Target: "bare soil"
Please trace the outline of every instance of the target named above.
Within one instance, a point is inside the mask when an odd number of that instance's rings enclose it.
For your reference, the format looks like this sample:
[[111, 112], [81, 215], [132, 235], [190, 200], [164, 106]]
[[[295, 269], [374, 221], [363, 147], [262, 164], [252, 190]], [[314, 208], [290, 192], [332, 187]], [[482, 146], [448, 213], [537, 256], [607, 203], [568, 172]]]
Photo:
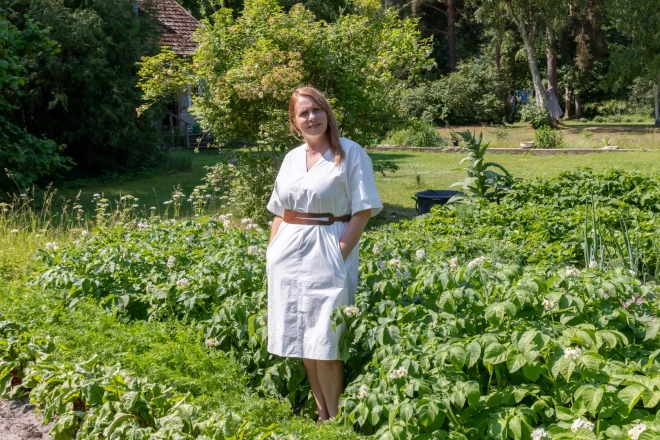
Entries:
[[32, 440], [36, 439], [47, 440], [53, 439], [47, 432], [52, 428], [53, 421], [50, 425], [44, 425], [42, 414], [35, 413], [35, 406], [29, 403], [29, 399], [25, 397], [19, 400], [8, 400], [0, 399], [0, 440]]

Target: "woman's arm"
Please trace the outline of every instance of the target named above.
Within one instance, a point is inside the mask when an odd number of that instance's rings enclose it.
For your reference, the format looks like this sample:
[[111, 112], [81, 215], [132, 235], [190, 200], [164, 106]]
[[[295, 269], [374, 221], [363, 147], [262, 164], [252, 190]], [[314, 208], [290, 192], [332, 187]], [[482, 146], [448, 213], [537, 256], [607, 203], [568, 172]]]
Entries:
[[346, 259], [356, 245], [359, 241], [368, 221], [371, 216], [371, 209], [366, 209], [355, 213], [352, 217], [339, 243], [343, 258]]
[[269, 241], [269, 245], [271, 241], [272, 241], [276, 234], [283, 220], [283, 218], [279, 216], [275, 216], [273, 220]]

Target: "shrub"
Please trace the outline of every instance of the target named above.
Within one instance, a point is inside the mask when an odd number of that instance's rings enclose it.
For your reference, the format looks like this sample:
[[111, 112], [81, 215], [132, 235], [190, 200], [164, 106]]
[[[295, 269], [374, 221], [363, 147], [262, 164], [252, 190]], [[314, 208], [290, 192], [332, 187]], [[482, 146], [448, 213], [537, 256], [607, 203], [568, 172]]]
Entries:
[[592, 121], [596, 123], [605, 123], [606, 121], [606, 120], [603, 116], [597, 115], [599, 116], [594, 117]]
[[641, 123], [644, 122], [644, 118], [642, 117], [637, 117], [635, 120], [635, 122]]
[[609, 122], [619, 123], [622, 122], [623, 119], [622, 118], [620, 115], [614, 115], [609, 118]]
[[447, 144], [439, 135], [435, 127], [427, 122], [415, 120], [413, 120], [409, 127], [392, 131], [388, 133], [387, 137], [382, 142], [383, 144], [419, 147], [441, 147]]
[[631, 117], [625, 117], [624, 119], [623, 117], [623, 122], [628, 123], [629, 123], [633, 122], [633, 118]]
[[580, 118], [579, 121], [581, 123], [588, 123], [589, 121], [588, 119], [583, 117], [584, 118]]
[[549, 115], [546, 109], [538, 105], [534, 102], [530, 102], [530, 103], [522, 105], [522, 108], [520, 112], [521, 118], [524, 122], [529, 122], [531, 126], [535, 129], [546, 126], [548, 125], [549, 121], [548, 122]]
[[563, 135], [561, 131], [550, 128], [552, 127], [544, 126], [546, 127], [541, 127], [535, 130], [535, 147], [543, 149], [552, 149], [561, 148], [564, 146], [563, 141]]
[[459, 125], [479, 123], [500, 123], [504, 115], [503, 98], [503, 92], [497, 80], [495, 72], [490, 64], [480, 59], [461, 62], [456, 71], [438, 80], [423, 84], [416, 88], [410, 90], [403, 96], [402, 105], [411, 117], [431, 120], [437, 124], [444, 125]]

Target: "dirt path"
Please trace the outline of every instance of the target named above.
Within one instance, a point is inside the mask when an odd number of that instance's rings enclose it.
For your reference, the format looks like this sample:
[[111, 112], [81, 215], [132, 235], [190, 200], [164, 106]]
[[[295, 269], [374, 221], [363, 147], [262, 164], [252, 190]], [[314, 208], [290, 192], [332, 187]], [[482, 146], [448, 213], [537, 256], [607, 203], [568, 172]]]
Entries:
[[43, 425], [43, 421], [42, 414], [38, 414], [34, 412], [34, 405], [29, 404], [29, 399], [26, 397], [22, 399], [13, 401], [5, 400], [0, 400], [0, 439], [5, 440], [31, 440], [35, 439], [52, 440], [52, 437], [48, 435], [48, 431], [52, 428], [52, 423], [49, 425]]

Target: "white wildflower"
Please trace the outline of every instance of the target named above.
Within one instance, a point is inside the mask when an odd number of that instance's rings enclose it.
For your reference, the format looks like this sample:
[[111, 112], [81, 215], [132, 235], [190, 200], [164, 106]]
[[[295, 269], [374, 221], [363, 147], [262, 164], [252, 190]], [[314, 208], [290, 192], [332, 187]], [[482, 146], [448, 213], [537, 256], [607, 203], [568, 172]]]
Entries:
[[454, 257], [449, 260], [449, 265], [450, 269], [454, 270], [458, 268], [458, 258], [456, 257]]
[[479, 257], [470, 261], [467, 266], [470, 269], [472, 269], [478, 266], [482, 265], [485, 260], [485, 257], [483, 256], [481, 257]]
[[532, 440], [540, 440], [543, 438], [549, 438], [549, 433], [542, 428], [537, 428], [532, 432], [531, 437]]
[[634, 426], [628, 432], [628, 436], [633, 440], [638, 440], [640, 435], [646, 430], [646, 425], [645, 423], [641, 423]]
[[587, 420], [584, 420], [580, 418], [577, 418], [573, 423], [571, 427], [571, 431], [574, 433], [578, 431], [579, 429], [584, 428], [593, 431], [595, 425]]
[[216, 347], [219, 345], [219, 341], [217, 339], [213, 338], [208, 338], [205, 340], [205, 344], [210, 347]]
[[133, 204], [132, 206], [133, 208], [137, 208], [140, 206], [137, 204]]
[[83, 230], [81, 233], [82, 237], [86, 237], [89, 233], [89, 231], [87, 230]]
[[568, 276], [578, 276], [580, 275], [580, 271], [577, 268], [569, 266], [566, 266], [565, 271], [565, 275]]
[[426, 255], [426, 251], [423, 249], [418, 249], [415, 254], [417, 259], [420, 260], [424, 259]]
[[589, 263], [588, 267], [591, 269], [594, 269], [598, 267], [598, 263], [596, 261], [592, 260]]
[[631, 270], [629, 270], [629, 274], [633, 277], [634, 277], [638, 274], [635, 271]]
[[172, 200], [169, 200], [162, 203], [165, 205], [168, 205], [172, 203]]
[[438, 323], [437, 319], [433, 320], [429, 325], [429, 327], [434, 328], [438, 325]]
[[376, 255], [380, 254], [382, 250], [380, 246], [376, 244], [376, 245], [373, 246], [372, 251], [374, 255]]
[[25, 198], [28, 196], [24, 193], [23, 193], [21, 194], [20, 195], [21, 198]]
[[360, 315], [360, 309], [354, 306], [349, 306], [344, 308], [344, 312], [346, 316], [351, 317], [355, 317]]
[[391, 378], [396, 379], [404, 377], [408, 375], [408, 369], [402, 366], [399, 369], [391, 371], [390, 376]]
[[368, 396], [370, 390], [368, 386], [363, 384], [360, 388], [359, 391], [358, 395], [358, 399], [363, 399]]
[[252, 246], [248, 246], [247, 250], [247, 254], [250, 255], [254, 255], [257, 251], [257, 246], [251, 245]]
[[55, 242], [47, 242], [45, 246], [46, 250], [49, 251], [57, 251], [59, 247], [57, 243]]
[[177, 287], [180, 288], [185, 288], [189, 283], [188, 279], [184, 278], [182, 278], [176, 282]]
[[153, 210], [151, 211], [158, 209], [154, 206], [153, 206], [149, 208], [151, 209], [149, 210]]
[[99, 198], [100, 196], [100, 194], [96, 193], [93, 195], [93, 198]]
[[243, 218], [241, 221], [242, 224], [248, 224], [253, 222], [252, 219], [248, 218]]
[[570, 347], [568, 347], [563, 349], [564, 351], [564, 357], [566, 358], [570, 358], [574, 360], [577, 360], [582, 354], [582, 349], [578, 346], [574, 348]]
[[545, 299], [542, 302], [542, 304], [546, 311], [550, 311], [551, 310], [556, 306], [556, 302], [551, 300]]
[[137, 226], [139, 230], [141, 230], [147, 227], [148, 225], [149, 224], [145, 221], [140, 221]]
[[398, 258], [393, 258], [389, 260], [388, 265], [394, 267], [401, 267], [401, 260]]
[[126, 198], [126, 196], [121, 196], [120, 199], [122, 201], [124, 201]]
[[224, 228], [228, 228], [232, 225], [231, 224], [230, 220], [226, 219], [223, 222], [223, 223]]
[[17, 229], [13, 229], [9, 232], [13, 233], [17, 233], [20, 231]]
[[173, 268], [175, 264], [175, 258], [174, 256], [170, 256], [168, 259], [167, 263], [167, 267], [169, 268]]
[[210, 194], [206, 194], [205, 198], [206, 196], [206, 198], [210, 198], [213, 196]]
[[134, 202], [138, 202], [139, 200], [139, 198], [134, 198]]

